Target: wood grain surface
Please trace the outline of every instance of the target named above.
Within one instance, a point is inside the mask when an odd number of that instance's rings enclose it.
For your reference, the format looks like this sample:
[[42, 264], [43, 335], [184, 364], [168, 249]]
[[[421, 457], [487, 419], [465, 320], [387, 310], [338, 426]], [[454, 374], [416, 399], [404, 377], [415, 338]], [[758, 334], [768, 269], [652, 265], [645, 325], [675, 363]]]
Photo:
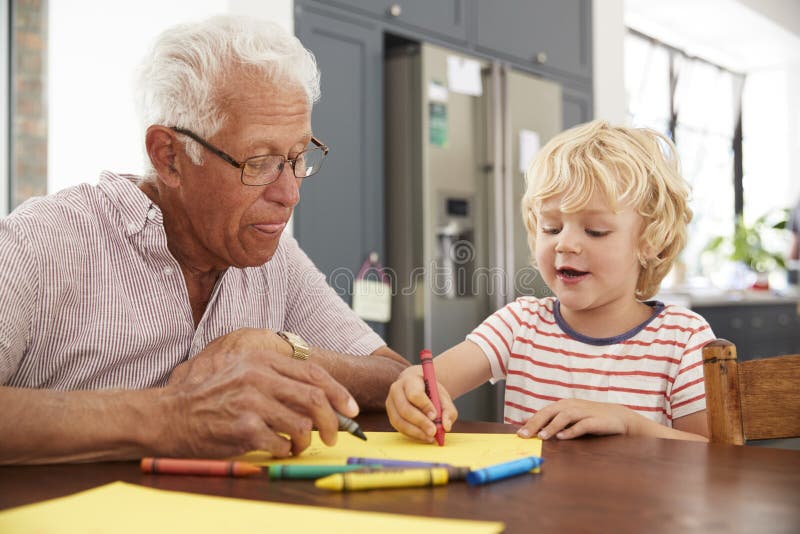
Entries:
[[[581, 532], [800, 532], [800, 451], [614, 436], [544, 442], [542, 474], [523, 476], [475, 488], [459, 482], [436, 488], [364, 491], [357, 493], [333, 493], [315, 488], [312, 481], [270, 481], [267, 476], [255, 478], [226, 478], [150, 475], [141, 474], [137, 462], [102, 463], [21, 467], [0, 467], [0, 509], [70, 494], [117, 480], [163, 489], [266, 501], [427, 516], [504, 521], [509, 533]], [[455, 432], [514, 432], [513, 427], [494, 423], [457, 422]], [[391, 430], [384, 414], [370, 414], [357, 418], [365, 431]]]

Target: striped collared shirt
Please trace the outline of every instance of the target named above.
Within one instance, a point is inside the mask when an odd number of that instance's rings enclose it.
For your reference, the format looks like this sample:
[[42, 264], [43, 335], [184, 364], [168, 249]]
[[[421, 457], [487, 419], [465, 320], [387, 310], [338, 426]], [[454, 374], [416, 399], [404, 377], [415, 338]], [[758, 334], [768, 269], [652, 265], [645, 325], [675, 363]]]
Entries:
[[218, 280], [200, 323], [195, 327], [185, 282], [179, 265], [168, 249], [161, 211], [137, 186], [137, 178], [104, 172], [97, 185], [83, 184], [48, 196], [30, 200], [0, 222], [0, 384], [18, 387], [62, 389], [141, 388], [163, 385], [176, 365], [197, 354], [213, 339], [243, 327], [293, 331], [313, 345], [348, 354], [368, 355], [385, 343], [347, 307], [291, 236], [284, 235], [273, 257], [264, 266], [242, 269], [231, 267]]
[[566, 398], [573, 398], [624, 405], [650, 419], [670, 427], [674, 419], [705, 409], [705, 394], [701, 351], [703, 346], [715, 338], [711, 328], [701, 316], [685, 308], [652, 302], [653, 312], [649, 319], [630, 331], [612, 338], [598, 339], [585, 336], [571, 329], [560, 314], [558, 304], [554, 297], [543, 298], [523, 297], [509, 304], [489, 317], [466, 338], [481, 347], [490, 364], [493, 380], [505, 380], [504, 422], [520, 425], [548, 404]]

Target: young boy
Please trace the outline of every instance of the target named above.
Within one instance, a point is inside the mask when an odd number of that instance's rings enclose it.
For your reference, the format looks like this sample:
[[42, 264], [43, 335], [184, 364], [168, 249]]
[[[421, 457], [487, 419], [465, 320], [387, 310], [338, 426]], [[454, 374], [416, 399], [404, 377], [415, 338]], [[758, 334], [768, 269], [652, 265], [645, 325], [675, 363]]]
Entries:
[[[596, 120], [561, 133], [544, 147], [529, 167], [522, 211], [535, 264], [555, 298], [522, 297], [493, 314], [467, 336], [467, 340], [434, 358], [445, 430], [449, 430], [458, 414], [451, 400], [487, 381], [506, 380], [504, 422], [520, 426], [519, 436], [566, 439], [586, 434], [628, 434], [706, 441], [707, 431], [701, 348], [715, 337], [705, 319], [687, 309], [646, 300], [653, 296], [685, 243], [691, 212], [687, 205], [688, 187], [680, 175], [674, 144], [654, 131], [611, 126]], [[435, 432], [433, 405], [425, 393], [420, 365], [407, 368], [392, 386], [386, 404], [390, 421], [397, 430], [416, 439], [432, 442]]]

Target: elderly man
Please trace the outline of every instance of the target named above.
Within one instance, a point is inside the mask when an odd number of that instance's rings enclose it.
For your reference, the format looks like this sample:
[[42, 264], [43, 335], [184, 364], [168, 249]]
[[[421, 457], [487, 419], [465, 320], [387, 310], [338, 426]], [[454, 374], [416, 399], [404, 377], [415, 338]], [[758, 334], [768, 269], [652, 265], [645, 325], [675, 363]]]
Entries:
[[97, 186], [86, 184], [25, 203], [0, 224], [0, 463], [21, 463], [137, 458], [146, 455], [224, 457], [259, 448], [280, 456], [299, 453], [309, 445], [312, 426], [318, 428], [325, 444], [335, 443], [338, 425], [335, 411], [353, 417], [361, 407], [381, 408], [389, 386], [407, 364], [346, 307], [290, 236], [282, 235], [305, 179], [317, 173], [328, 148], [311, 134], [311, 108], [319, 93], [318, 70], [310, 53], [280, 27], [243, 18], [217, 17], [198, 24], [175, 27], [161, 35], [139, 72], [140, 108], [146, 126], [145, 145], [151, 167], [143, 178], [103, 173]]

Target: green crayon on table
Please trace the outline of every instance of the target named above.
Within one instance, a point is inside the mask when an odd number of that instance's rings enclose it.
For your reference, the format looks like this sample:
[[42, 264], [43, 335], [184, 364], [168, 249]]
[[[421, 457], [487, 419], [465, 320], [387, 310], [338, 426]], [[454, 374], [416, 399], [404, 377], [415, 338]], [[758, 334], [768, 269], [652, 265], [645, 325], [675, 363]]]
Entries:
[[328, 476], [332, 474], [348, 472], [368, 468], [376, 469], [382, 467], [378, 464], [366, 465], [348, 465], [344, 464], [336, 465], [309, 465], [287, 464], [275, 464], [269, 466], [269, 479], [316, 479]]
[[423, 468], [388, 470], [383, 470], [363, 473], [358, 471], [334, 474], [317, 480], [314, 485], [319, 488], [335, 491], [355, 491], [371, 489], [417, 487], [443, 485], [448, 483], [449, 479], [448, 468]]

